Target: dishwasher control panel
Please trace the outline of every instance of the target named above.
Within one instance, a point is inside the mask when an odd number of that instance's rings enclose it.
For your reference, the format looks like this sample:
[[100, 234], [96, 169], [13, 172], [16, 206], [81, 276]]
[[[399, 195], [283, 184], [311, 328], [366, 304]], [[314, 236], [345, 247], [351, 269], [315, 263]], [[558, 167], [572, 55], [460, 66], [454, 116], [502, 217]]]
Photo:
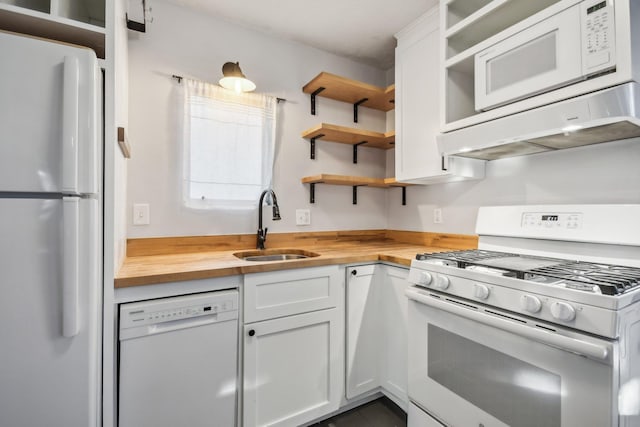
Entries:
[[203, 316], [208, 316], [231, 311], [238, 311], [238, 291], [223, 291], [177, 297], [134, 303], [123, 304], [120, 308], [120, 330], [124, 329]]

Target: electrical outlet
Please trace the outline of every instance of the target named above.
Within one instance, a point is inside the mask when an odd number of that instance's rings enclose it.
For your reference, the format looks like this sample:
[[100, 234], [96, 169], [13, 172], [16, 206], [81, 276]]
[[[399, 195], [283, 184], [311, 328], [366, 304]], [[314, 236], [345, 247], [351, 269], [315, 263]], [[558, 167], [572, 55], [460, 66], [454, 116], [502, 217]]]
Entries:
[[150, 215], [149, 204], [133, 204], [133, 225], [150, 225]]
[[296, 209], [296, 225], [310, 225], [311, 221], [310, 209]]
[[443, 223], [442, 209], [440, 208], [435, 208], [433, 211], [433, 222], [437, 224]]

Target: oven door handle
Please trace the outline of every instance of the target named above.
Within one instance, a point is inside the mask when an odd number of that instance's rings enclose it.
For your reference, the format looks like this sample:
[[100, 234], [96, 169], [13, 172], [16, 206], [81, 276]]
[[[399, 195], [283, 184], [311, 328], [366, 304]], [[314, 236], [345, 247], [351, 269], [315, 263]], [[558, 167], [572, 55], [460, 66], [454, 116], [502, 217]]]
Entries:
[[441, 300], [437, 298], [423, 295], [410, 289], [406, 289], [406, 295], [411, 299], [437, 309], [515, 334], [520, 335], [544, 344], [581, 355], [601, 360], [607, 360], [609, 353], [609, 346], [590, 342], [557, 334], [540, 329], [535, 329], [531, 327], [522, 325], [509, 320], [496, 317], [467, 308], [461, 307]]

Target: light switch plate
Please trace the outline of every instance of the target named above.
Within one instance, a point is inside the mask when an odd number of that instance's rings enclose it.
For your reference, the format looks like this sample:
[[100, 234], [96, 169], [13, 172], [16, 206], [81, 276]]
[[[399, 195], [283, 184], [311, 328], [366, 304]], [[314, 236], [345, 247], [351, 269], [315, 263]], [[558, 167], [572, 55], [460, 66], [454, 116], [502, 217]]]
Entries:
[[150, 213], [149, 204], [133, 204], [133, 225], [150, 225]]
[[433, 212], [433, 222], [437, 224], [443, 223], [442, 209], [440, 208], [435, 208]]
[[296, 209], [296, 225], [310, 225], [311, 221], [310, 210], [308, 209]]

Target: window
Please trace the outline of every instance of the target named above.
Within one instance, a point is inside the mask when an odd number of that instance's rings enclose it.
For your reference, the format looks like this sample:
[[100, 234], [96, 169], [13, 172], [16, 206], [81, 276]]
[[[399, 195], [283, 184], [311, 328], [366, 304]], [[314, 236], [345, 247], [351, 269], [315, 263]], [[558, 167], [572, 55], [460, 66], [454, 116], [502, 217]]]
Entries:
[[248, 209], [256, 207], [260, 193], [271, 185], [274, 156], [276, 113], [276, 98], [257, 94], [238, 94], [208, 83], [185, 79], [183, 135], [184, 143], [183, 199], [186, 206], [198, 209]]

